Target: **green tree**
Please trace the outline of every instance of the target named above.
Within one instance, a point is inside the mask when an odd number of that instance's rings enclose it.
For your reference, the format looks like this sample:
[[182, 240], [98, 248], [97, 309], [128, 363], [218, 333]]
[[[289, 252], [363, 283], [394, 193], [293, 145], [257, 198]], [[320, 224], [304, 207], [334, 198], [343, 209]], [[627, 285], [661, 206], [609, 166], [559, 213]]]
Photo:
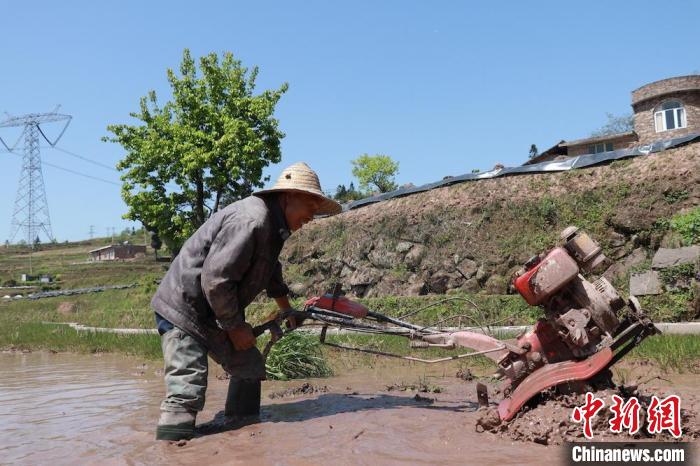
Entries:
[[535, 157], [537, 157], [538, 153], [539, 152], [537, 147], [535, 144], [531, 144], [531, 146], [529, 152], [529, 159], [531, 159]]
[[120, 144], [127, 154], [116, 167], [123, 172], [122, 196], [129, 209], [123, 218], [140, 221], [148, 230], [156, 233], [175, 254], [184, 241], [215, 212], [228, 203], [247, 196], [257, 187], [262, 187], [267, 178], [263, 178], [263, 169], [271, 163], [277, 163], [281, 160], [280, 141], [285, 135], [278, 128], [278, 120], [273, 117], [275, 106], [288, 87], [286, 83], [279, 88], [253, 95], [259, 68], [246, 69], [230, 52], [220, 58], [215, 52], [199, 58], [199, 70], [189, 51], [185, 48], [179, 74], [168, 68], [167, 76], [172, 92], [172, 99], [160, 106], [154, 90], [141, 99], [139, 111], [129, 114], [140, 121], [137, 125], [116, 124], [107, 127], [112, 134], [102, 140]]
[[591, 133], [591, 137], [598, 137], [632, 131], [634, 130], [634, 115], [629, 114], [618, 116], [611, 113], [606, 113], [607, 119], [608, 119], [607, 123], [597, 130], [596, 130]]
[[362, 191], [372, 189], [372, 186], [382, 193], [397, 189], [397, 185], [394, 178], [397, 173], [398, 175], [399, 163], [392, 160], [390, 156], [378, 154], [373, 156], [365, 154], [350, 162], [353, 164], [352, 173], [358, 180]]
[[350, 202], [356, 200], [361, 199], [365, 196], [363, 193], [355, 189], [354, 183], [350, 182], [349, 186], [347, 188], [344, 184], [338, 185], [338, 186], [334, 195], [333, 196], [334, 199], [342, 203]]

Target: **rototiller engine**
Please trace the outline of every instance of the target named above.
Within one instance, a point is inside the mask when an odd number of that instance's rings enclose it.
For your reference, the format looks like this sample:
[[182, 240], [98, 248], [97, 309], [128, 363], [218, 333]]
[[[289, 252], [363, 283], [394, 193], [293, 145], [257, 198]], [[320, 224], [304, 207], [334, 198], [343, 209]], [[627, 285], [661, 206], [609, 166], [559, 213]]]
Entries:
[[[327, 345], [427, 363], [432, 363], [479, 355], [483, 355], [494, 361], [498, 368], [495, 375], [501, 381], [501, 391], [504, 397], [497, 407], [502, 420], [510, 420], [529, 399], [550, 388], [574, 389], [607, 373], [607, 369], [648, 336], [660, 332], [643, 313], [636, 298], [632, 296], [625, 302], [611, 284], [603, 276], [591, 283], [581, 273], [596, 273], [609, 263], [598, 244], [576, 227], [569, 227], [562, 232], [560, 245], [548, 252], [531, 258], [515, 276], [513, 286], [529, 305], [542, 307], [544, 314], [533, 327], [513, 340], [500, 340], [479, 331], [443, 331], [436, 327], [416, 325], [371, 311], [363, 305], [340, 295], [338, 286], [335, 292], [309, 299], [302, 310], [280, 314], [276, 319], [256, 328], [257, 335], [268, 329], [272, 332], [271, 344], [284, 334], [279, 324], [289, 316], [321, 324], [321, 341]], [[471, 348], [473, 352], [430, 360], [338, 345], [326, 341], [326, 333], [329, 326], [357, 332], [397, 335], [410, 339], [412, 348], [436, 347], [450, 349], [460, 347]]]

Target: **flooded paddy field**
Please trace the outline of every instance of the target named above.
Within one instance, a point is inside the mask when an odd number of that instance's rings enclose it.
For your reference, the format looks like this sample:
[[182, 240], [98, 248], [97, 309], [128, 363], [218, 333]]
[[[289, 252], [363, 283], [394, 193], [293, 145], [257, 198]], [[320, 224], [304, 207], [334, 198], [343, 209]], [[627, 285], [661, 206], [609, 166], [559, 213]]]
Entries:
[[[175, 443], [154, 442], [154, 432], [164, 388], [159, 365], [119, 355], [84, 355], [42, 353], [0, 353], [0, 463], [35, 464], [324, 464], [503, 464], [560, 464], [562, 446], [512, 439], [507, 432], [477, 432], [476, 425], [483, 412], [478, 410], [474, 381], [461, 381], [450, 368], [418, 365], [382, 366], [357, 369], [336, 377], [315, 380], [263, 383], [263, 407], [259, 422], [246, 424], [230, 423], [222, 414], [227, 385], [220, 370], [212, 365], [205, 409], [198, 417], [197, 435], [192, 441]], [[685, 375], [648, 381], [649, 389], [670, 390], [682, 396], [685, 408], [697, 414], [698, 377]], [[648, 368], [641, 368], [641, 373], [648, 374]], [[632, 367], [625, 376], [632, 377]]]

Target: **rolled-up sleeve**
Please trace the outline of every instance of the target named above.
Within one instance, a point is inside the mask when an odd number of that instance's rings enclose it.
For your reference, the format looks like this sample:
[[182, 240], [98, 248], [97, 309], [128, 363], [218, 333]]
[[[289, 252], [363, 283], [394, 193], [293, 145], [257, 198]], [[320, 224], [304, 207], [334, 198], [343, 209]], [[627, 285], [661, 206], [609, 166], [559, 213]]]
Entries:
[[219, 326], [224, 330], [230, 329], [244, 321], [244, 315], [238, 301], [238, 285], [250, 266], [255, 253], [255, 225], [251, 219], [230, 219], [225, 222], [213, 241], [202, 268], [201, 282], [203, 291], [217, 319]]
[[282, 267], [281, 263], [277, 260], [274, 271], [269, 281], [266, 289], [268, 297], [273, 298], [279, 298], [285, 296], [289, 294], [289, 290], [287, 286], [284, 281], [282, 271]]

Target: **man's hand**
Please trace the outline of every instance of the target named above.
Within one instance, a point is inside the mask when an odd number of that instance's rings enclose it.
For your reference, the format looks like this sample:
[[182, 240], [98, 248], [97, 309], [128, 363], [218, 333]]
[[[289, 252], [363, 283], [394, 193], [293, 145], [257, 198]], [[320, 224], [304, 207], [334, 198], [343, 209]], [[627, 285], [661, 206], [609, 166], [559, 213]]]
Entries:
[[250, 324], [244, 322], [227, 331], [230, 340], [237, 351], [242, 351], [247, 350], [255, 346], [256, 342], [256, 338], [253, 333], [253, 330]]
[[[293, 330], [302, 325], [305, 319], [303, 317], [299, 317], [289, 316], [287, 319], [287, 328], [291, 330]], [[290, 310], [294, 311], [295, 309], [291, 308]]]
[[[284, 297], [275, 298], [275, 300], [279, 309], [280, 313], [284, 313], [286, 311], [292, 311], [296, 310], [291, 306], [288, 296], [282, 296]], [[287, 329], [293, 330], [302, 325], [304, 318], [296, 318], [291, 316], [286, 319], [287, 321]]]

